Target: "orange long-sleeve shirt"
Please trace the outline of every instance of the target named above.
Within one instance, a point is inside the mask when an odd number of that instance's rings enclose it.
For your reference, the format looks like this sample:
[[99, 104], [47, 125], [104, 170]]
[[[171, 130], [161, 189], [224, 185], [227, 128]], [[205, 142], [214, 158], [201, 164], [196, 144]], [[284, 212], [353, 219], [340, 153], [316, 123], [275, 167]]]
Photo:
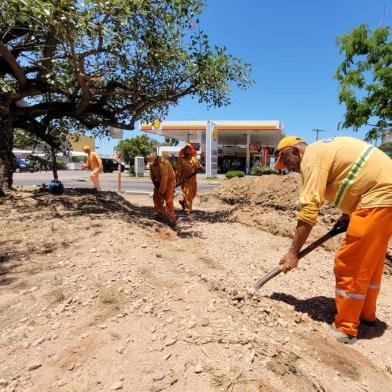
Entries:
[[161, 157], [157, 157], [152, 165], [150, 165], [150, 175], [151, 179], [154, 184], [159, 184], [159, 192], [163, 194], [166, 192], [167, 188], [168, 181], [173, 181], [174, 183], [175, 178], [175, 174], [173, 169], [171, 165], [168, 161], [163, 160]]
[[98, 154], [94, 152], [90, 152], [87, 157], [86, 164], [85, 162], [85, 167], [92, 168], [90, 169], [94, 170], [99, 168], [102, 169], [102, 161]]
[[177, 159], [176, 168], [176, 182], [179, 183], [186, 181], [186, 179], [190, 178], [193, 174], [197, 172], [201, 165], [200, 161], [195, 157], [180, 157]]
[[375, 147], [355, 138], [347, 137], [337, 137], [332, 139], [322, 140], [307, 146], [301, 162], [301, 173], [303, 188], [300, 197], [301, 208], [297, 218], [312, 225], [316, 223], [319, 209], [325, 200], [329, 201], [345, 213], [350, 214], [357, 208], [392, 207], [392, 160], [385, 154]]

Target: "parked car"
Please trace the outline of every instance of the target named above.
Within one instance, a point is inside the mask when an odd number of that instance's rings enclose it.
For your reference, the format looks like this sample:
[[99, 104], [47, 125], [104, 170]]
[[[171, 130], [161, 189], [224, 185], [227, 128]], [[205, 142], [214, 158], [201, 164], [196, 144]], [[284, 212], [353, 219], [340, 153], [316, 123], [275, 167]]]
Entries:
[[118, 171], [118, 166], [120, 163], [121, 167], [121, 172], [124, 172], [125, 168], [124, 164], [121, 163], [114, 159], [108, 158], [100, 158], [102, 159], [103, 171], [105, 173], [107, 172], [111, 173], [114, 171]]
[[28, 160], [20, 158], [14, 156], [14, 172], [34, 172], [34, 167], [32, 166]]

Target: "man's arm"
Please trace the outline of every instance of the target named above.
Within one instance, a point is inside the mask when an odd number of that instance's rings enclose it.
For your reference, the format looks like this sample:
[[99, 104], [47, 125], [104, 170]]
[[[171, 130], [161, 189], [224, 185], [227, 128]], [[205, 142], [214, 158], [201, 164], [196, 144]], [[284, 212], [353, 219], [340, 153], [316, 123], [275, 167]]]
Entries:
[[280, 264], [283, 272], [287, 272], [294, 268], [298, 265], [298, 255], [302, 247], [306, 241], [314, 225], [316, 224], [319, 210], [324, 200], [325, 191], [328, 178], [328, 171], [320, 167], [308, 167], [301, 171], [303, 182], [303, 189], [300, 196], [301, 209], [298, 214], [298, 222], [292, 243], [287, 253], [280, 259]]
[[302, 247], [306, 241], [311, 231], [313, 226], [306, 222], [299, 220], [296, 229], [292, 243], [287, 253], [281, 258], [280, 263], [282, 271], [286, 273], [287, 272], [296, 267], [297, 267], [299, 259], [298, 256], [300, 251]]

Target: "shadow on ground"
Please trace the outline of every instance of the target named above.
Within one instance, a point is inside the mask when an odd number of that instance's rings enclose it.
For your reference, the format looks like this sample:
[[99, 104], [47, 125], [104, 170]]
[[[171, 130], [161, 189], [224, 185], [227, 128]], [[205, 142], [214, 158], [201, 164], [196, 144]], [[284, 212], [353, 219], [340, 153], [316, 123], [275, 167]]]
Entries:
[[[291, 295], [283, 293], [274, 293], [269, 297], [273, 300], [284, 302], [294, 307], [295, 311], [307, 314], [311, 318], [316, 321], [324, 322], [330, 324], [333, 322], [336, 312], [335, 300], [333, 298], [322, 296], [314, 297], [303, 300], [297, 298]], [[374, 326], [368, 326], [362, 323], [360, 326], [358, 336], [359, 339], [372, 339], [383, 335], [388, 326], [385, 322], [377, 319]]]

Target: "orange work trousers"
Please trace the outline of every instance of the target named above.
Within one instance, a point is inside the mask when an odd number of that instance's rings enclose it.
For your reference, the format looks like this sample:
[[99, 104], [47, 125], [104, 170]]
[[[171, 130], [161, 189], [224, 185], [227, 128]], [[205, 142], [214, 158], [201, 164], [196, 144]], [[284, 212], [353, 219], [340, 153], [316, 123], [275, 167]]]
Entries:
[[195, 175], [185, 181], [181, 184], [181, 188], [183, 193], [183, 199], [184, 205], [183, 207], [185, 212], [191, 212], [192, 210], [192, 203], [194, 198], [195, 198], [197, 190], [197, 182], [196, 177]]
[[153, 199], [154, 203], [154, 207], [157, 217], [163, 217], [164, 213], [164, 204], [166, 204], [166, 209], [168, 217], [171, 221], [176, 221], [176, 216], [174, 208], [174, 199], [175, 181], [168, 181], [167, 186], [166, 192], [162, 195], [159, 191], [159, 187], [154, 187]]
[[98, 166], [98, 168], [93, 169], [91, 175], [90, 174], [90, 179], [94, 185], [97, 190], [101, 190], [99, 180], [99, 175], [101, 170]]
[[342, 245], [335, 258], [334, 270], [336, 281], [336, 303], [337, 313], [335, 319], [335, 325], [337, 329], [351, 336], [357, 336], [360, 320], [372, 321], [376, 319], [376, 303], [379, 292], [386, 254], [389, 240], [392, 235], [392, 207], [357, 209], [351, 216], [347, 232]]

